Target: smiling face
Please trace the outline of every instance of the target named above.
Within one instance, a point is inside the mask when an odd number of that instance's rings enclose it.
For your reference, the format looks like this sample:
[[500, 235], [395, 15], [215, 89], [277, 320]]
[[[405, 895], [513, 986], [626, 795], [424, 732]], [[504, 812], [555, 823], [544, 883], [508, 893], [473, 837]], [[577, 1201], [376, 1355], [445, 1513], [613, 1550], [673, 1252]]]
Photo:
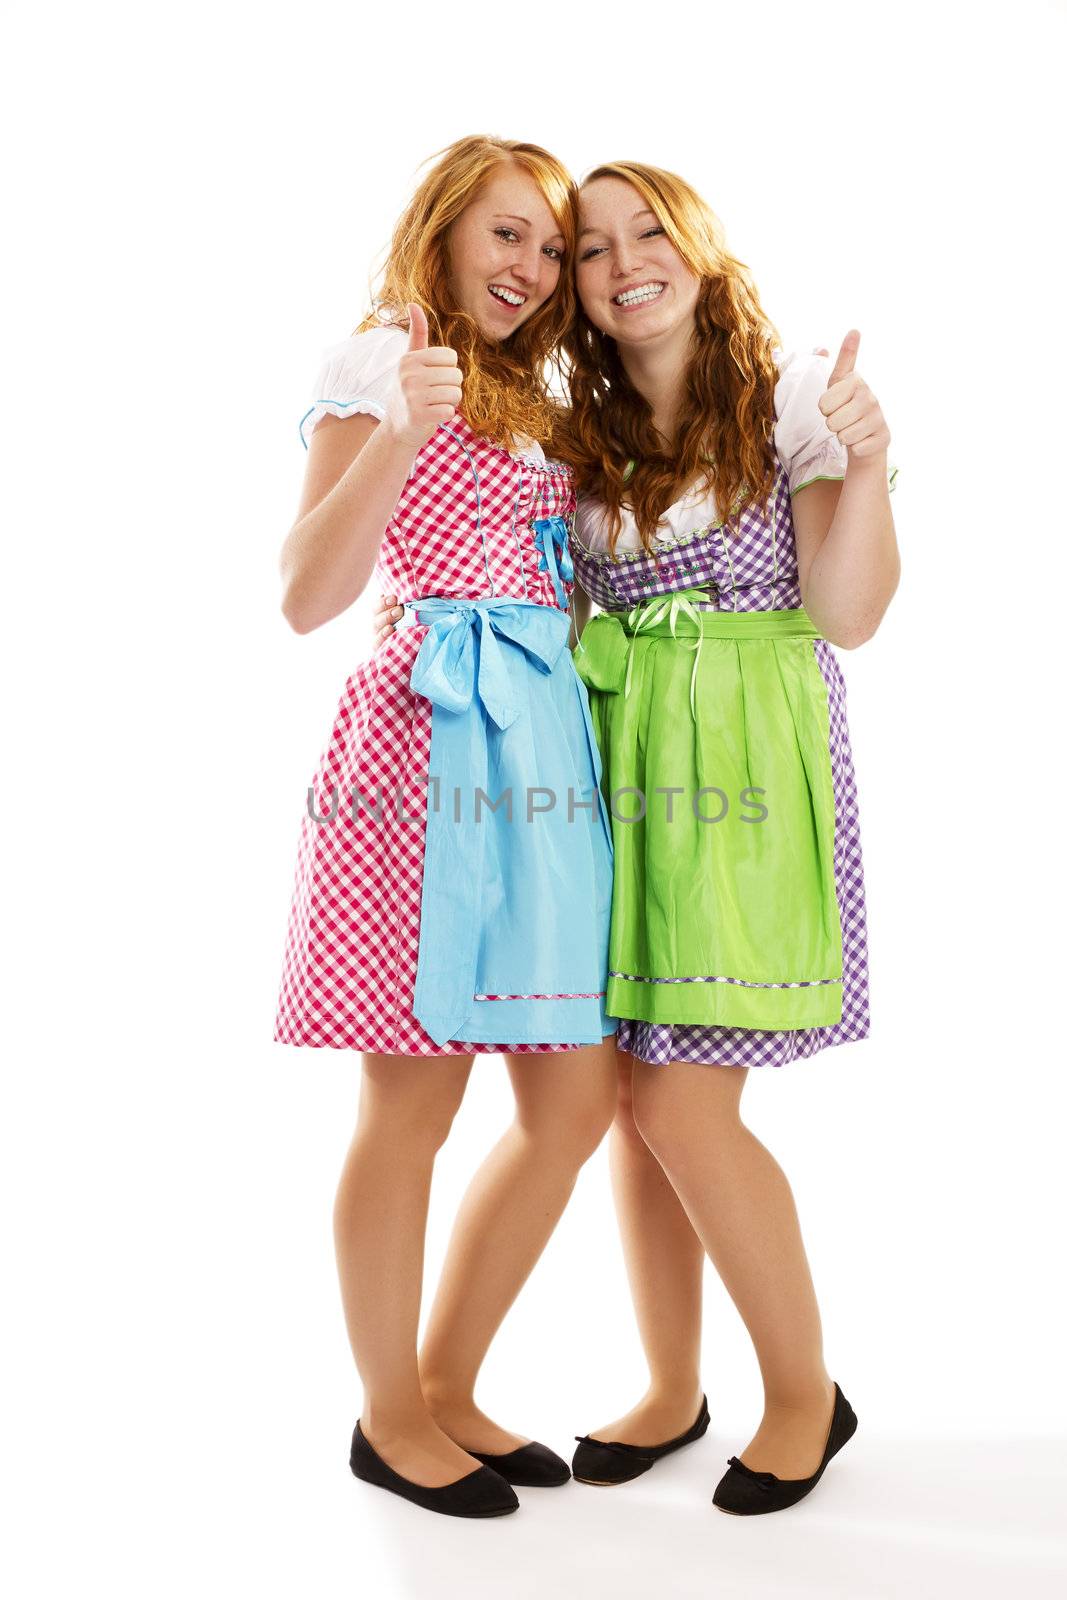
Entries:
[[518, 166], [503, 162], [491, 173], [478, 194], [450, 227], [447, 243], [450, 284], [458, 306], [473, 318], [484, 336], [493, 341], [505, 340], [549, 299], [559, 283], [565, 239], [536, 181]]
[[580, 224], [576, 262], [576, 286], [583, 310], [595, 327], [622, 346], [647, 346], [675, 340], [684, 344], [692, 333], [700, 280], [679, 255], [655, 213], [633, 184], [612, 175], [590, 180], [580, 192]]

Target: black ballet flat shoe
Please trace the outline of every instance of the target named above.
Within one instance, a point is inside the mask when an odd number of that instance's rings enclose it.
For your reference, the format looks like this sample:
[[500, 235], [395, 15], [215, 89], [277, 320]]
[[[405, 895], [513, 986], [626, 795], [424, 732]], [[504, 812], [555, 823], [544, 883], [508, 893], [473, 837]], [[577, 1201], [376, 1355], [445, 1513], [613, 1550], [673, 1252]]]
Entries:
[[537, 1442], [531, 1442], [506, 1454], [490, 1454], [468, 1449], [469, 1453], [512, 1485], [532, 1487], [545, 1487], [560, 1486], [570, 1480], [571, 1472], [566, 1462], [546, 1446]]
[[771, 1472], [753, 1470], [736, 1457], [729, 1458], [729, 1469], [717, 1485], [713, 1498], [714, 1505], [722, 1511], [738, 1515], [757, 1515], [788, 1508], [809, 1494], [819, 1481], [831, 1459], [854, 1434], [857, 1427], [857, 1418], [851, 1406], [835, 1381], [835, 1403], [828, 1435], [821, 1463], [814, 1474], [805, 1479], [781, 1479]]
[[699, 1413], [692, 1427], [676, 1438], [660, 1445], [638, 1446], [616, 1441], [606, 1441], [577, 1435], [578, 1447], [573, 1455], [572, 1469], [575, 1480], [600, 1486], [615, 1485], [633, 1480], [647, 1471], [661, 1458], [699, 1439], [707, 1431], [710, 1420], [706, 1396], [703, 1396]]
[[510, 1485], [496, 1473], [484, 1465], [452, 1483], [437, 1487], [425, 1487], [405, 1479], [388, 1466], [371, 1445], [357, 1422], [352, 1439], [349, 1467], [357, 1478], [388, 1490], [425, 1509], [452, 1516], [478, 1518], [503, 1515], [518, 1510], [519, 1501]]

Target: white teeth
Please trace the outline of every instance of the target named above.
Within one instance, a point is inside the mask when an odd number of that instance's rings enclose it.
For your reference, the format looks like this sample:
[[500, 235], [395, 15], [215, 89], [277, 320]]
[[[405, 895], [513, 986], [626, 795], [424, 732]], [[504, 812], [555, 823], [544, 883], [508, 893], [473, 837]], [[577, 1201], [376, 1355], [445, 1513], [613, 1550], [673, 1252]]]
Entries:
[[623, 306], [649, 301], [658, 297], [663, 291], [666, 286], [662, 283], [650, 283], [623, 293], [613, 298], [616, 304]]
[[508, 303], [516, 306], [524, 304], [526, 297], [502, 286], [496, 285], [489, 285], [490, 292], [496, 296], [503, 299]]

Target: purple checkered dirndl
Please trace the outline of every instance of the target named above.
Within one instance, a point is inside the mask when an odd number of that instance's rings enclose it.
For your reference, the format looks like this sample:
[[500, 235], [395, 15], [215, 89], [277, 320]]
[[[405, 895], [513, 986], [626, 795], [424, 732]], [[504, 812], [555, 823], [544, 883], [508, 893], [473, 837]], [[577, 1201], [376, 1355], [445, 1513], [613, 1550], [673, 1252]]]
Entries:
[[[856, 782], [848, 729], [845, 682], [834, 648], [824, 639], [814, 639], [811, 644], [826, 686], [829, 715], [829, 750], [835, 805], [834, 877], [842, 932], [842, 1013], [838, 1023], [787, 1031], [619, 1020], [618, 1048], [657, 1066], [675, 1061], [734, 1066], [779, 1067], [832, 1046], [866, 1038], [870, 1029], [865, 897]], [[707, 526], [659, 548], [654, 555], [625, 551], [613, 558], [586, 545], [577, 531], [571, 540], [576, 577], [598, 606], [616, 611], [680, 589], [706, 588], [711, 608], [747, 612], [802, 607], [788, 480], [780, 464], [768, 506], [747, 508], [736, 518], [737, 532], [730, 534], [719, 523]]]

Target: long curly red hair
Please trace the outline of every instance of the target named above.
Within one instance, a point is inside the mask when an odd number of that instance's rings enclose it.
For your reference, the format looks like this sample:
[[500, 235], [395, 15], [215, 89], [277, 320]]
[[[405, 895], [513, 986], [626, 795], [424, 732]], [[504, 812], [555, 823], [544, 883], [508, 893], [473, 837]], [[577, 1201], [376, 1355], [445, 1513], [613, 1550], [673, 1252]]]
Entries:
[[[354, 332], [378, 326], [407, 326], [407, 303], [418, 302], [427, 314], [430, 342], [455, 348], [464, 377], [462, 412], [472, 429], [508, 447], [517, 433], [543, 442], [549, 439], [558, 416], [558, 404], [549, 394], [548, 366], [575, 314], [576, 300], [571, 264], [577, 233], [577, 185], [569, 172], [553, 155], [537, 145], [485, 136], [468, 136], [435, 153], [436, 165], [425, 175], [395, 227], [377, 288], [371, 287], [372, 309]], [[534, 179], [564, 238], [563, 268], [556, 291], [510, 338], [500, 343], [485, 339], [473, 318], [457, 306], [448, 280], [447, 232], [498, 164], [511, 162]]]
[[624, 504], [633, 511], [643, 546], [651, 553], [662, 515], [692, 482], [705, 478], [728, 528], [745, 505], [766, 502], [773, 484], [775, 461], [773, 444], [776, 330], [765, 314], [747, 267], [727, 250], [722, 226], [714, 212], [687, 182], [669, 171], [634, 162], [614, 162], [595, 167], [582, 185], [607, 176], [630, 182], [654, 213], [680, 256], [701, 283], [695, 310], [696, 346], [685, 377], [685, 398], [675, 441], [665, 440], [654, 427], [652, 409], [628, 380], [615, 341], [595, 328], [580, 308], [563, 338], [561, 365], [568, 382], [572, 405], [559, 417], [552, 450], [574, 467], [579, 489], [603, 501], [609, 511], [609, 550], [614, 556]]

